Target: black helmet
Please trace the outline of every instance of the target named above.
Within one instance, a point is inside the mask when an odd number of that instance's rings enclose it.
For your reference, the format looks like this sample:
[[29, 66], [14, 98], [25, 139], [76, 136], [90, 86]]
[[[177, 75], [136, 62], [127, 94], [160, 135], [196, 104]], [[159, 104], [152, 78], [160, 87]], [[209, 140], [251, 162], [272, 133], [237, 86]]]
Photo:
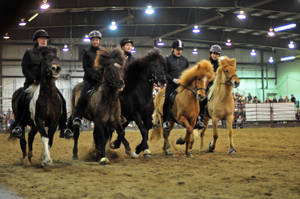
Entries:
[[99, 37], [97, 38], [102, 39], [102, 35], [100, 31], [96, 30], [94, 30], [89, 33], [89, 38], [91, 39], [95, 37]]
[[35, 31], [33, 35], [33, 41], [36, 41], [38, 39], [36, 38], [44, 37], [48, 39], [50, 38], [47, 32], [47, 31], [44, 30], [44, 29], [40, 29], [36, 31]]
[[179, 49], [177, 48], [182, 49], [183, 49], [184, 45], [184, 44], [181, 40], [177, 40], [172, 43], [172, 48], [175, 49]]
[[134, 45], [133, 41], [127, 38], [123, 38], [120, 42], [120, 46], [122, 47], [126, 45], [128, 43], [132, 43], [130, 44]]
[[214, 53], [221, 54], [222, 53], [222, 49], [221, 49], [220, 45], [214, 44], [216, 45], [212, 45], [210, 49], [210, 53]]

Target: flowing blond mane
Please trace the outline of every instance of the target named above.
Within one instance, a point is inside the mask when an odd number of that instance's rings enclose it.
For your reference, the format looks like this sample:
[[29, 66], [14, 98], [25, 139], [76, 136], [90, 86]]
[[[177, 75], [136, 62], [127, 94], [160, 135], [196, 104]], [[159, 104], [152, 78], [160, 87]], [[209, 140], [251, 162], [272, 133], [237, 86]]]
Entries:
[[[191, 85], [191, 84], [196, 78], [200, 79], [205, 75], [206, 75], [210, 78], [209, 79], [213, 78], [214, 73], [212, 64], [207, 60], [202, 60], [200, 61], [192, 67], [185, 70], [184, 70], [179, 79], [179, 84], [187, 87]], [[179, 92], [184, 88], [180, 87], [179, 87]]]

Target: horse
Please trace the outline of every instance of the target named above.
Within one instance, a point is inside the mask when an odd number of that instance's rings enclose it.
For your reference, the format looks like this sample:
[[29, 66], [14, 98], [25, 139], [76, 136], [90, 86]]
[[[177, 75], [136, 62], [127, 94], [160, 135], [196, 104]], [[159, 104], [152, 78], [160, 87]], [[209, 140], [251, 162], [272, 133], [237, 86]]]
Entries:
[[[127, 120], [123, 124], [123, 129], [125, 129], [131, 121], [134, 121], [137, 125], [139, 129], [142, 136], [142, 140], [140, 144], [136, 146], [135, 152], [132, 153], [132, 158], [137, 158], [139, 154], [142, 150], [145, 156], [151, 156], [148, 144], [148, 133], [152, 126], [152, 114], [154, 110], [153, 98], [152, 94], [153, 90], [153, 83], [164, 84], [166, 80], [165, 75], [166, 62], [164, 57], [160, 53], [158, 49], [154, 48], [154, 49], [150, 51], [143, 57], [137, 59], [128, 65], [124, 75], [125, 86], [124, 90], [120, 94], [122, 116]], [[109, 145], [113, 149], [119, 148], [123, 138], [119, 137], [124, 133], [119, 133], [119, 134], [116, 140]]]
[[[34, 84], [30, 86], [26, 90], [22, 87], [17, 90], [13, 93], [12, 100], [12, 106], [14, 114], [16, 114], [18, 107], [18, 101], [23, 93], [24, 92], [30, 93], [31, 98], [29, 107], [31, 119], [32, 121], [27, 125], [30, 125], [30, 131], [28, 135], [28, 159], [30, 163], [33, 155], [32, 150], [32, 146], [35, 136], [38, 130], [40, 132], [44, 150], [43, 152], [41, 164], [43, 167], [53, 163], [50, 154], [50, 149], [53, 143], [53, 137], [59, 123], [59, 119], [62, 115], [62, 100], [58, 92], [55, 82], [58, 77], [61, 70], [59, 63], [59, 59], [57, 56], [57, 52], [56, 48], [52, 47], [40, 47], [39, 51], [41, 58], [41, 80], [38, 84]], [[23, 156], [23, 162], [25, 163], [27, 154], [26, 149], [26, 141], [25, 136], [24, 125], [22, 134], [20, 138], [20, 145], [22, 150]], [[48, 131], [45, 130], [45, 127], [48, 127]]]
[[226, 125], [229, 131], [229, 143], [230, 145], [229, 150], [229, 154], [237, 151], [234, 147], [232, 134], [233, 134], [232, 128], [232, 124], [234, 116], [234, 100], [232, 94], [232, 88], [238, 88], [240, 81], [236, 73], [236, 59], [233, 58], [231, 59], [225, 56], [220, 61], [220, 65], [216, 72], [216, 77], [214, 81], [212, 86], [209, 91], [207, 107], [208, 108], [208, 112], [204, 118], [204, 122], [205, 126], [201, 132], [201, 143], [200, 145], [203, 149], [203, 140], [204, 134], [207, 128], [209, 119], [212, 119], [213, 129], [213, 139], [209, 145], [209, 152], [214, 152], [218, 135], [217, 127], [220, 120], [226, 120]]
[[200, 111], [199, 100], [203, 99], [206, 95], [205, 91], [208, 83], [214, 78], [214, 72], [213, 68], [211, 64], [208, 60], [202, 60], [192, 67], [185, 70], [180, 76], [178, 85], [177, 94], [174, 100], [174, 103], [170, 109], [171, 113], [170, 129], [162, 129], [162, 124], [163, 108], [164, 100], [165, 88], [161, 89], [155, 99], [155, 110], [153, 114], [153, 122], [157, 127], [152, 129], [151, 139], [160, 137], [163, 132], [164, 142], [163, 148], [165, 155], [174, 155], [170, 148], [168, 138], [171, 131], [174, 126], [175, 122], [182, 125], [186, 128], [186, 137], [185, 135], [186, 148], [185, 152], [186, 156], [192, 156], [190, 152], [190, 141], [194, 126], [195, 126], [197, 117]]
[[[94, 126], [93, 135], [97, 157], [100, 159], [100, 164], [108, 164], [109, 160], [106, 156], [105, 148], [107, 141], [111, 139], [114, 128], [118, 130], [118, 132], [123, 133], [121, 123], [121, 107], [119, 99], [119, 93], [124, 87], [124, 82], [121, 76], [125, 57], [119, 49], [105, 50], [107, 49], [100, 49], [97, 53], [93, 67], [102, 74], [102, 82], [91, 95], [85, 112], [83, 117], [94, 122]], [[79, 127], [73, 127], [74, 136], [73, 159], [78, 159], [78, 141], [80, 133]], [[71, 105], [73, 111], [80, 95], [82, 83], [78, 83], [72, 91], [72, 100]], [[129, 145], [123, 134], [118, 136], [124, 139], [126, 151], [130, 151]]]

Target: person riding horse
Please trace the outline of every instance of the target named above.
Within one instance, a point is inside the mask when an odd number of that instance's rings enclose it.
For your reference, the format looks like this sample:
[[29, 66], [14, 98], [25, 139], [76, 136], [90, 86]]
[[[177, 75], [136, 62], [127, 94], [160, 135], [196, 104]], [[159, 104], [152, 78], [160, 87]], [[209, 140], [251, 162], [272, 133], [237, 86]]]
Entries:
[[102, 35], [100, 31], [96, 30], [94, 30], [89, 33], [89, 36], [91, 45], [89, 49], [86, 51], [84, 51], [83, 57], [82, 62], [83, 60], [83, 67], [84, 71], [83, 84], [81, 91], [81, 93], [74, 111], [71, 117], [70, 116], [73, 126], [80, 126], [81, 124], [82, 115], [83, 115], [90, 96], [92, 94], [96, 87], [100, 85], [101, 83], [102, 78], [102, 74], [98, 71], [94, 69], [93, 65], [97, 54], [97, 51], [101, 49], [100, 44], [101, 38], [102, 40]]
[[[38, 29], [33, 35], [33, 40], [35, 43], [33, 48], [26, 50], [22, 60], [22, 71], [25, 77], [25, 80], [23, 89], [24, 91], [30, 86], [34, 84], [39, 84], [41, 79], [40, 75], [41, 65], [41, 58], [39, 52], [39, 47], [47, 46], [49, 38], [49, 34], [43, 29]], [[22, 126], [25, 126], [32, 121], [27, 121], [30, 117], [29, 108], [30, 98], [28, 92], [23, 92], [23, 93], [18, 102], [18, 107], [17, 113], [15, 116], [15, 126], [12, 131], [12, 135], [17, 137], [21, 134], [23, 129]], [[74, 136], [71, 130], [67, 128], [66, 124], [67, 116], [66, 106], [66, 102], [63, 96], [58, 89], [57, 89], [63, 104], [63, 112], [62, 116], [59, 121], [59, 127], [61, 131], [60, 133], [60, 137], [64, 137], [68, 138]]]
[[165, 129], [169, 129], [170, 127], [168, 121], [169, 120], [170, 102], [169, 97], [172, 92], [175, 91], [178, 86], [178, 79], [182, 72], [183, 71], [189, 67], [189, 63], [188, 61], [182, 54], [183, 49], [184, 45], [182, 41], [181, 40], [177, 40], [172, 43], [172, 53], [166, 58], [167, 66], [166, 71], [167, 83], [165, 95], [165, 99], [163, 107], [163, 128]]
[[[210, 55], [209, 59], [214, 68], [214, 72], [216, 72], [219, 66], [219, 58], [222, 52], [220, 45], [215, 44], [210, 47]], [[203, 122], [205, 112], [205, 108], [207, 103], [207, 98], [209, 90], [213, 83], [213, 81], [209, 82], [206, 90], [206, 94], [207, 94], [205, 99], [200, 103], [200, 111], [195, 128], [200, 129], [204, 128], [205, 126]]]
[[133, 41], [127, 38], [123, 38], [120, 42], [120, 46], [123, 51], [125, 55], [126, 61], [126, 63], [125, 70], [129, 64], [135, 60], [135, 57], [132, 55], [131, 50], [133, 49], [134, 45]]

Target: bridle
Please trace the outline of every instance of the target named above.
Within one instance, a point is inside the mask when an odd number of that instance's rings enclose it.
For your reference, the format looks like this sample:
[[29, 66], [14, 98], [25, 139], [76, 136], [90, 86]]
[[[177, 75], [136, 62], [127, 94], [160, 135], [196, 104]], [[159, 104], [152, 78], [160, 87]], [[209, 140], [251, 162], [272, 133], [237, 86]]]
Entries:
[[195, 87], [192, 89], [184, 85], [180, 84], [179, 85], [183, 87], [183, 88], [188, 90], [191, 91], [196, 98], [197, 100], [201, 100], [203, 97], [200, 95], [198, 93], [199, 90], [205, 90], [206, 92], [206, 88], [198, 88], [197, 85], [197, 81], [201, 79], [198, 78], [195, 78]]
[[229, 79], [227, 75], [226, 76], [226, 71], [225, 73], [224, 69], [221, 70], [224, 72], [226, 79], [225, 83], [220, 83], [225, 85], [228, 86], [233, 86], [232, 80], [235, 76], [236, 77], [238, 76], [236, 74], [233, 74]]

